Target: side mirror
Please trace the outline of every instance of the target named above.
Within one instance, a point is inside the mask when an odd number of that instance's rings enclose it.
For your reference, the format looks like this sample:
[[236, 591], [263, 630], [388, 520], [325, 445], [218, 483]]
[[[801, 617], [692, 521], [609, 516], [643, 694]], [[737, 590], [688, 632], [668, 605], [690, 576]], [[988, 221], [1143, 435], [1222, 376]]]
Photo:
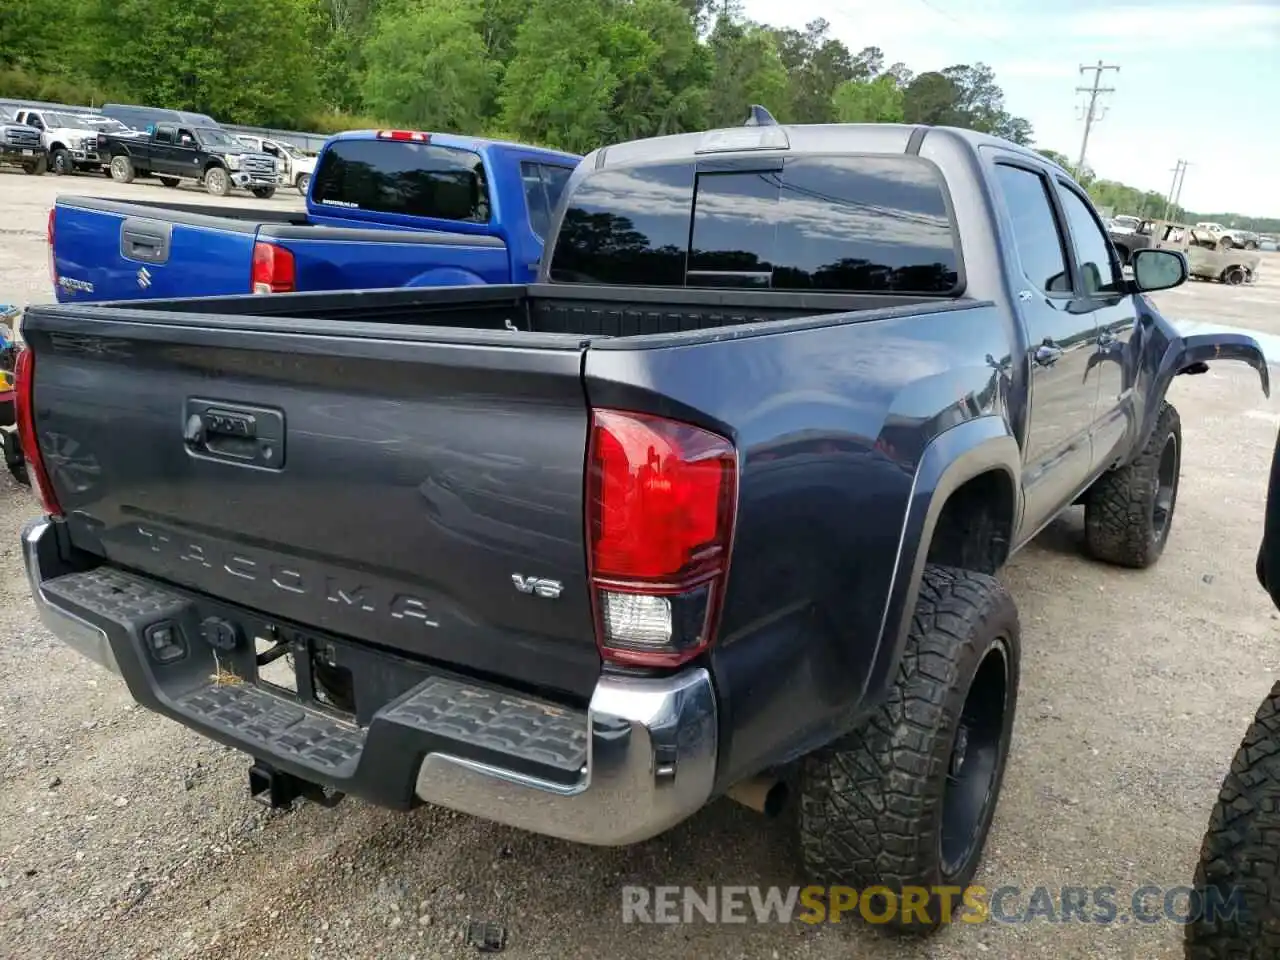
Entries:
[[1159, 249], [1143, 249], [1134, 252], [1130, 260], [1133, 271], [1133, 285], [1136, 292], [1153, 292], [1173, 288], [1183, 284], [1189, 277], [1189, 268], [1185, 255], [1179, 251]]

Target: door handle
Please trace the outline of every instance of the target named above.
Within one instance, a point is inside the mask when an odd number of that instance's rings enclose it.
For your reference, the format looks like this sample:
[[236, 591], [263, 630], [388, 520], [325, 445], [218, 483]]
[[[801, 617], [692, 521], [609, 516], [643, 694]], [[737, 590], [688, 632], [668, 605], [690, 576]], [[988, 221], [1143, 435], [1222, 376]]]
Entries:
[[1050, 367], [1058, 361], [1063, 355], [1063, 349], [1050, 341], [1046, 340], [1043, 344], [1036, 348], [1034, 355], [1035, 364], [1045, 367]]

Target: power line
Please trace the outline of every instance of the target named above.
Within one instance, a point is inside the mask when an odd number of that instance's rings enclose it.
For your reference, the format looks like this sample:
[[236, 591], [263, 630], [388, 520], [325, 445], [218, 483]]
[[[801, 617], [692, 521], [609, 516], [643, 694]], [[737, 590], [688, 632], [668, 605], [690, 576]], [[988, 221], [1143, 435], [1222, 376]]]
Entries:
[[1095, 66], [1080, 65], [1079, 71], [1081, 75], [1091, 71], [1095, 74], [1092, 87], [1077, 87], [1076, 92], [1089, 94], [1088, 106], [1086, 111], [1084, 131], [1077, 166], [1077, 172], [1083, 171], [1089, 137], [1093, 124], [1102, 118], [1097, 112], [1098, 99], [1101, 94], [1116, 92], [1114, 88], [1100, 87], [1102, 75], [1109, 70], [1119, 72], [1120, 65], [1106, 65], [1100, 59]]

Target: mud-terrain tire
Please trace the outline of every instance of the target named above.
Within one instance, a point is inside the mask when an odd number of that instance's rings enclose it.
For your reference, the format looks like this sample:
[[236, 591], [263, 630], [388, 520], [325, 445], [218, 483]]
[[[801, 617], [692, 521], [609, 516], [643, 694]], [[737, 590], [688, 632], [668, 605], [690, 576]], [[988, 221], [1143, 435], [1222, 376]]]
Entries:
[[1189, 960], [1235, 960], [1239, 958], [1280, 957], [1280, 841], [1276, 838], [1280, 823], [1280, 684], [1276, 685], [1261, 705], [1232, 762], [1209, 820], [1193, 882], [1199, 915], [1185, 928], [1185, 957]]
[[936, 894], [927, 899], [925, 916], [914, 910], [909, 918], [899, 909], [904, 889], [969, 885], [980, 863], [998, 797], [1010, 743], [1020, 671], [1020, 623], [1013, 599], [995, 577], [933, 564], [925, 570], [906, 645], [887, 698], [858, 729], [803, 760], [797, 775], [799, 845], [807, 876], [818, 882], [851, 886], [860, 892], [871, 886], [885, 886], [896, 895], [873, 904], [869, 914], [883, 930], [922, 935], [934, 932], [949, 913], [953, 919], [963, 908], [957, 896], [944, 905]]
[[1120, 566], [1140, 569], [1152, 566], [1162, 554], [1168, 540], [1176, 506], [1182, 448], [1180, 418], [1175, 406], [1162, 401], [1155, 427], [1139, 455], [1125, 466], [1107, 472], [1097, 479], [1085, 497], [1085, 540], [1088, 551], [1096, 559]]
[[136, 175], [133, 163], [130, 157], [122, 154], [112, 157], [109, 167], [111, 177], [118, 182], [125, 183], [132, 183]]
[[225, 168], [218, 166], [213, 166], [206, 171], [204, 180], [206, 192], [212, 195], [222, 197], [228, 195], [231, 189], [231, 182], [230, 177]]

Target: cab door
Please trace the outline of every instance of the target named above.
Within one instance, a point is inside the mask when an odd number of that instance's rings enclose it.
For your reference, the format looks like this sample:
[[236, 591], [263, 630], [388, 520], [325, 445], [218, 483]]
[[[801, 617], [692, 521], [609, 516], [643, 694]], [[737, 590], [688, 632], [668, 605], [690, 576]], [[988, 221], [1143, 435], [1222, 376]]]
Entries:
[[1128, 448], [1128, 438], [1136, 433], [1138, 412], [1135, 405], [1134, 385], [1137, 369], [1133, 337], [1137, 321], [1137, 299], [1127, 292], [1120, 264], [1092, 205], [1077, 186], [1064, 178], [1058, 177], [1055, 185], [1070, 237], [1076, 280], [1074, 310], [1082, 315], [1092, 315], [1098, 331], [1087, 367], [1086, 380], [1096, 388], [1096, 403], [1093, 420], [1093, 472], [1100, 472], [1112, 464], [1119, 454]]
[[186, 171], [178, 171], [179, 161], [176, 149], [176, 128], [170, 124], [156, 124], [152, 135], [151, 154], [149, 164], [152, 172], [163, 174], [186, 173]]
[[997, 155], [992, 176], [1012, 244], [1014, 300], [1028, 338], [1027, 354], [1019, 360], [1028, 372], [1029, 401], [1023, 448], [1024, 515], [1018, 539], [1034, 533], [1066, 507], [1089, 480], [1093, 463], [1092, 432], [1097, 400], [1096, 378], [1088, 376], [1098, 334], [1095, 314], [1078, 308], [1075, 290], [1075, 266], [1056, 193], [1043, 167], [1016, 155]]

